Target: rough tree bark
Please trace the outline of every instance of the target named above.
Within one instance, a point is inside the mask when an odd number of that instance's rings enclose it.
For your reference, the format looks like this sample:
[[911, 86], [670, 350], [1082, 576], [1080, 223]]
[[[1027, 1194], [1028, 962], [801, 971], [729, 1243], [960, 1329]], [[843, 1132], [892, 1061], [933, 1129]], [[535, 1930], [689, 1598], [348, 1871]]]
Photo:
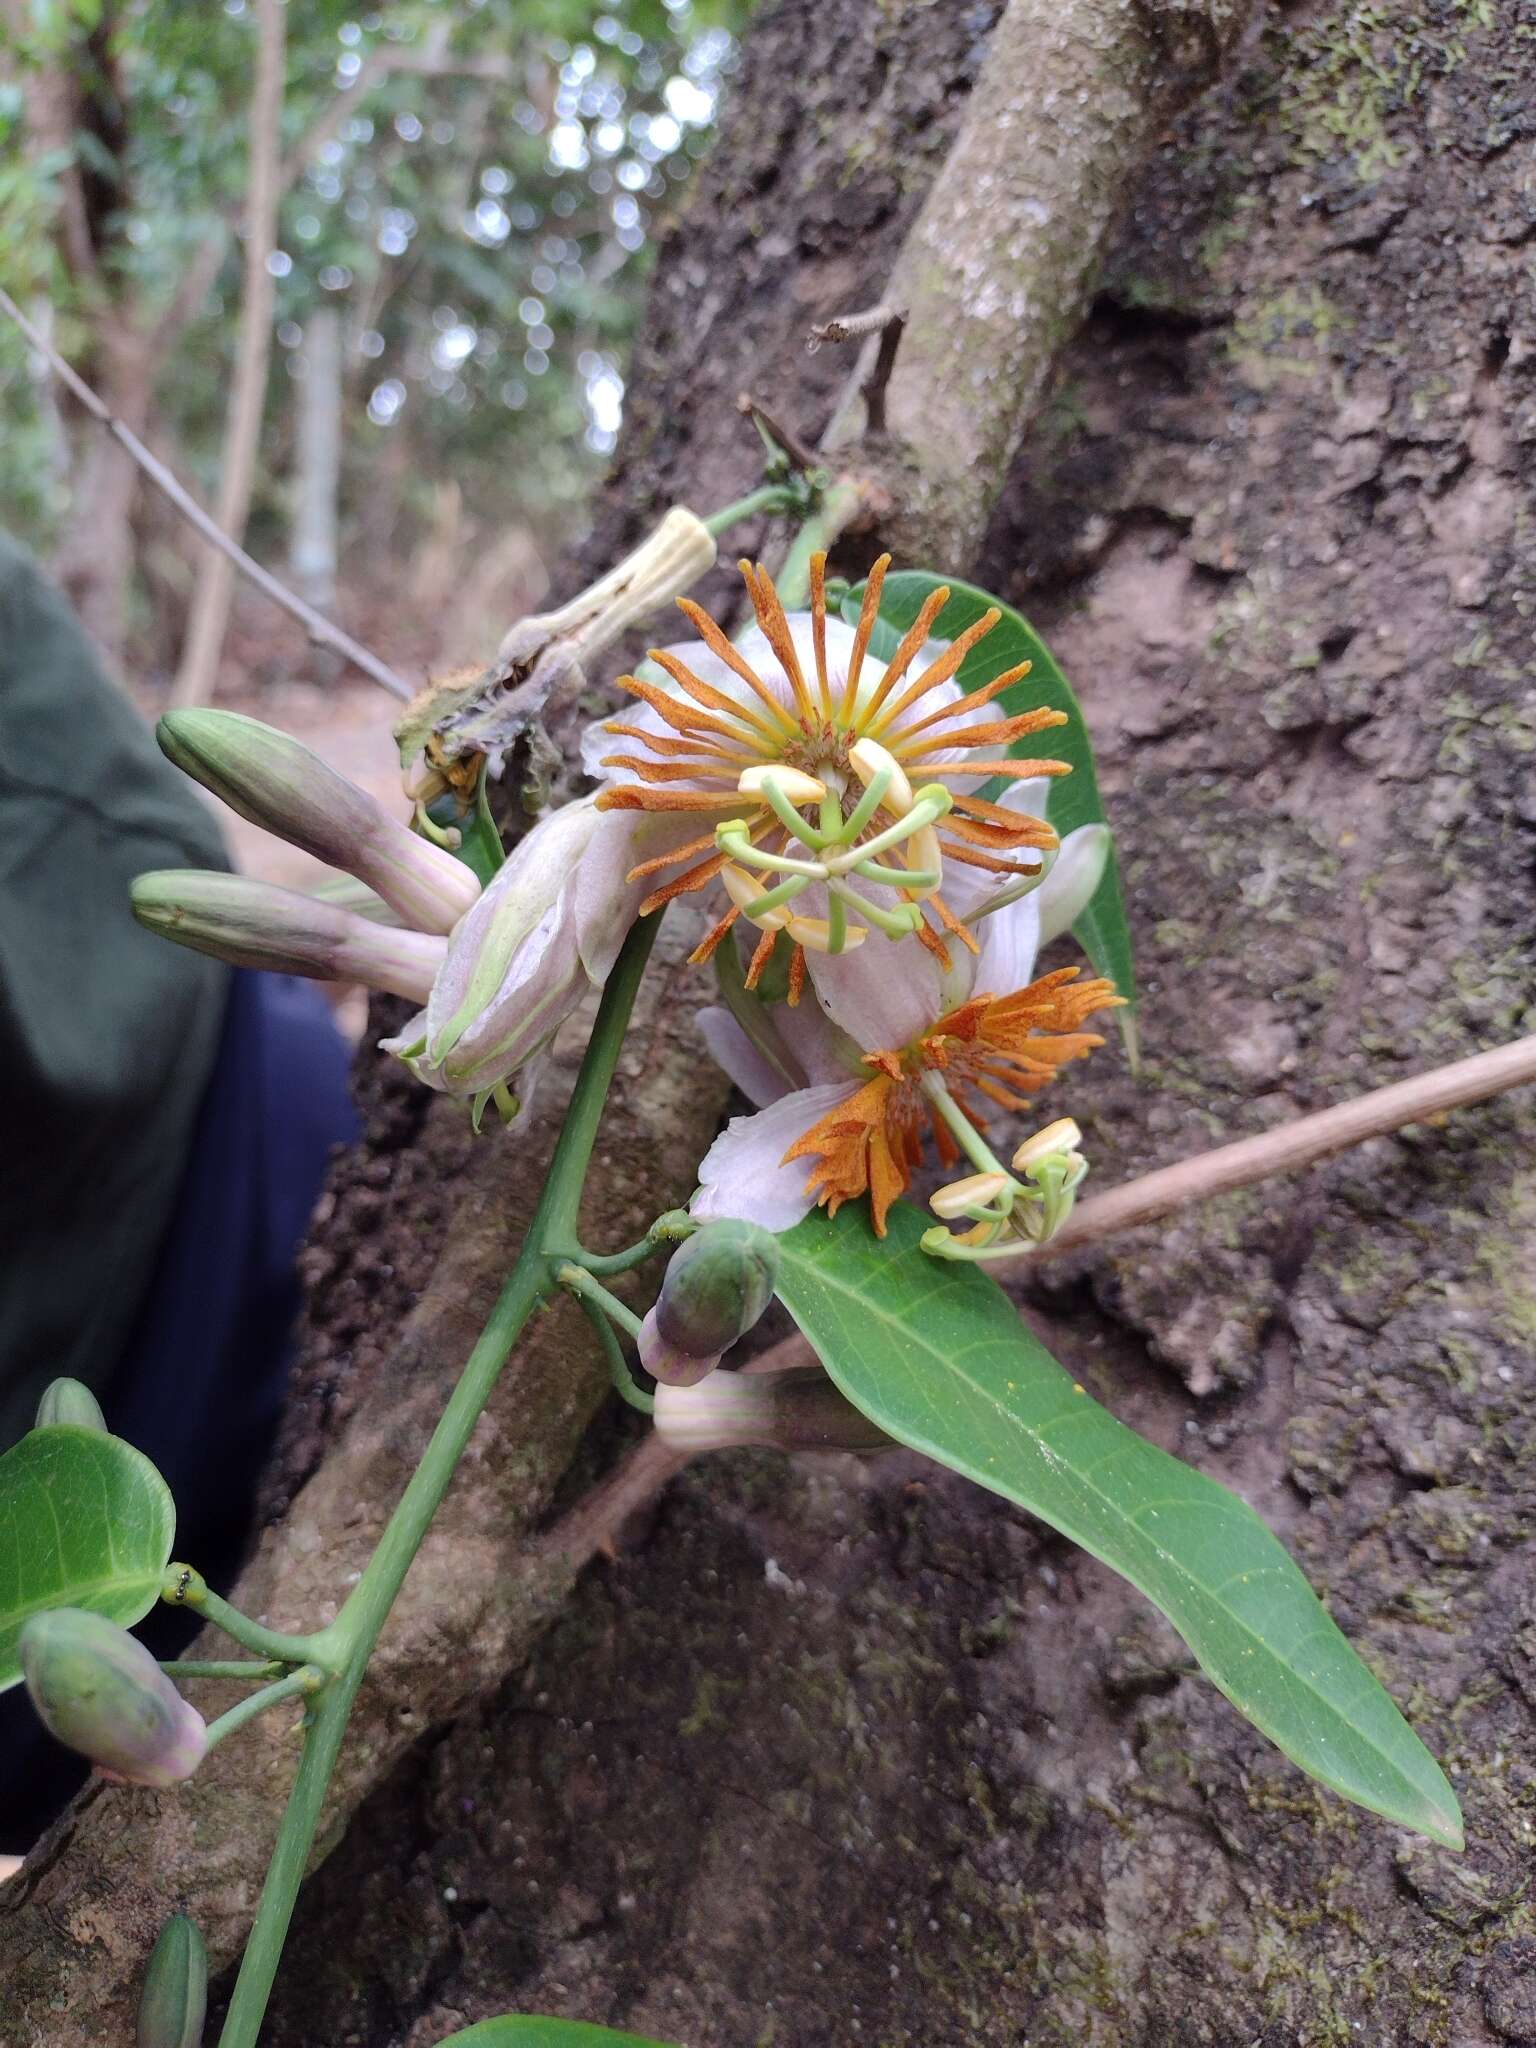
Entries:
[[[124, 111], [113, 52], [115, 11], [108, 6], [49, 61], [25, 73], [26, 148], [56, 167], [58, 253], [61, 265], [92, 322], [91, 346], [81, 367], [115, 416], [134, 432], [142, 433], [151, 407], [155, 378], [154, 350], [135, 306], [121, 302], [114, 280], [115, 237], [125, 198]], [[125, 600], [132, 545], [130, 518], [137, 491], [137, 472], [124, 450], [85, 422], [71, 481], [75, 515], [54, 559], [53, 569], [87, 629], [113, 660], [120, 653], [126, 625]], [[5, 29], [19, 47], [25, 36], [25, 0], [6, 0]]]
[[[310, 1888], [271, 2040], [423, 2044], [509, 2004], [621, 2022], [692, 2043], [1243, 2044], [1536, 2041], [1536, 1977], [1523, 1909], [1536, 1629], [1519, 1555], [1534, 1412], [1522, 1380], [1534, 1309], [1528, 1104], [1510, 1100], [1336, 1163], [1303, 1188], [1261, 1189], [1030, 1279], [1027, 1306], [1051, 1344], [1120, 1414], [1239, 1486], [1289, 1539], [1445, 1757], [1466, 1799], [1473, 1848], [1460, 1864], [1312, 1793], [1201, 1684], [1133, 1595], [1001, 1504], [905, 1458], [863, 1469], [745, 1457], [694, 1469], [668, 1496], [642, 1550], [589, 1577], [523, 1673], [418, 1743]], [[978, 572], [1035, 613], [1084, 690], [1125, 849], [1146, 990], [1147, 1073], [1133, 1084], [1109, 1055], [1075, 1099], [1104, 1181], [1529, 1025], [1533, 563], [1515, 492], [1531, 444], [1530, 134], [1519, 86], [1529, 12], [1425, 0], [1393, 20], [1338, 0], [1275, 26], [1229, 91], [1166, 142], [983, 548]], [[664, 261], [637, 369], [626, 461], [594, 546], [606, 556], [656, 503], [724, 501], [750, 479], [726, 409], [743, 382], [809, 430], [834, 403], [835, 360], [790, 353], [803, 326], [878, 298], [982, 54], [994, 7], [785, 0], [756, 29], [738, 108]], [[460, 1205], [514, 1199], [538, 1164], [466, 1147], [439, 1112], [368, 1070], [374, 1124], [318, 1239], [308, 1372], [285, 1464], [293, 1485], [332, 1447], [266, 1556], [336, 1538], [308, 1505], [384, 1435], [413, 1360], [463, 1346], [430, 1273]], [[216, 1802], [193, 1807], [210, 1841], [189, 1842], [169, 1803], [111, 1794], [83, 1818], [76, 1850], [0, 1901], [0, 1959], [28, 2040], [47, 2039], [48, 1986], [104, 1984], [105, 2041], [152, 1913], [212, 1849], [249, 1884]], [[365, 1737], [397, 1757], [412, 1737], [396, 1662]], [[455, 1586], [451, 1551], [424, 1561], [415, 1622]], [[715, 1107], [662, 1072], [662, 1121]], [[540, 1513], [561, 1448], [507, 1511]], [[460, 1679], [434, 1669], [425, 1713], [446, 1719]], [[487, 1250], [463, 1240], [452, 1269], [489, 1281]], [[654, 1199], [642, 1143], [614, 1169]], [[638, 1060], [627, 1113], [653, 1102]], [[519, 1428], [518, 1374], [496, 1426]], [[403, 1351], [390, 1329], [422, 1295]]]
[[[508, 2005], [604, 2020], [707, 2048], [763, 2041], [891, 2048], [1315, 2048], [1348, 2041], [1467, 2048], [1536, 2043], [1536, 1953], [1528, 1913], [1536, 1608], [1523, 1547], [1531, 1508], [1536, 1228], [1530, 1097], [1513, 1097], [1039, 1272], [1025, 1306], [1050, 1344], [1125, 1418], [1240, 1488], [1287, 1539], [1449, 1767], [1468, 1809], [1467, 1856], [1432, 1851], [1307, 1787], [1197, 1678], [1138, 1598], [1034, 1524], [914, 1460], [853, 1467], [743, 1455], [684, 1475], [631, 1555], [594, 1571], [528, 1666], [476, 1713], [421, 1745], [313, 1885], [273, 2040], [424, 2044]], [[1521, 502], [1536, 444], [1536, 311], [1529, 271], [1536, 147], [1525, 80], [1533, 10], [1417, 4], [1392, 13], [1334, 0], [1272, 17], [1234, 82], [1164, 143], [983, 547], [977, 572], [1037, 617], [1085, 694], [1126, 855], [1145, 994], [1146, 1074], [1133, 1083], [1106, 1053], [1081, 1090], [1100, 1184], [1531, 1026], [1535, 707], [1529, 620], [1536, 560]], [[828, 310], [826, 257], [847, 262], [842, 308], [880, 295], [882, 262], [861, 267], [863, 183], [838, 177], [881, 117], [855, 60], [853, 121], [838, 129], [808, 108], [812, 144], [775, 180], [780, 133], [729, 134], [687, 235], [663, 267], [647, 350], [687, 336], [707, 381], [736, 319], [761, 343], [767, 292], [738, 204], [761, 178], [812, 318]], [[631, 466], [671, 488], [665, 387], [641, 408]], [[855, 52], [875, 11], [831, 6], [816, 13]], [[795, 74], [822, 76], [810, 30]]]

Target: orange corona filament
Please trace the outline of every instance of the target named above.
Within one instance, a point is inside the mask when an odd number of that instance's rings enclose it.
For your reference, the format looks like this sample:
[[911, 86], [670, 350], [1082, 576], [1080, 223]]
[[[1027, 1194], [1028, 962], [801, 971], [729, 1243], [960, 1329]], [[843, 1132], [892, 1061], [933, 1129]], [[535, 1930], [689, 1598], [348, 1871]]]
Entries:
[[977, 996], [939, 1020], [932, 1031], [905, 1049], [867, 1054], [871, 1078], [809, 1129], [785, 1154], [785, 1163], [802, 1158], [815, 1161], [806, 1188], [832, 1214], [846, 1201], [868, 1192], [876, 1233], [884, 1236], [889, 1206], [905, 1191], [921, 1161], [925, 1134], [931, 1133], [941, 1164], [954, 1165], [961, 1152], [922, 1087], [924, 1074], [940, 1074], [953, 1101], [979, 1130], [986, 1117], [977, 1097], [1007, 1110], [1019, 1109], [1065, 1065], [1104, 1043], [1100, 1035], [1079, 1028], [1089, 1016], [1122, 1003], [1108, 979], [1079, 980], [1076, 967], [1048, 974], [1022, 990], [1003, 997]]
[[[890, 938], [912, 931], [947, 964], [946, 934], [973, 943], [932, 882], [934, 857], [995, 874], [1001, 888], [1037, 872], [1033, 855], [1056, 848], [1057, 834], [1044, 822], [969, 793], [979, 776], [1015, 781], [1070, 772], [1061, 760], [1004, 758], [1017, 741], [1066, 723], [1065, 714], [1046, 707], [979, 721], [973, 713], [1029, 673], [1026, 662], [953, 701], [927, 704], [998, 621], [995, 610], [982, 615], [909, 681], [909, 673], [950, 594], [935, 589], [876, 681], [863, 674], [889, 556], [875, 563], [844, 674], [829, 672], [824, 553], [810, 564], [812, 674], [806, 675], [780, 598], [762, 566], [740, 563], [749, 598], [779, 673], [770, 680], [756, 671], [713, 620], [687, 598], [678, 601], [705, 646], [744, 688], [736, 695], [704, 680], [674, 652], [651, 651], [673, 688], [627, 675], [619, 682], [646, 706], [662, 731], [636, 719], [610, 721], [607, 728], [624, 745], [602, 763], [627, 777], [599, 794], [598, 807], [693, 814], [713, 829], [632, 872], [658, 878], [641, 912], [718, 881], [728, 839], [738, 869], [789, 904], [808, 860], [822, 889], [846, 895], [852, 918], [862, 925], [871, 899], [888, 907], [868, 914]], [[766, 932], [808, 921], [746, 903], [736, 907]], [[871, 752], [890, 769], [878, 803], [867, 800]], [[760, 785], [763, 771], [779, 771], [789, 792], [777, 810]], [[861, 845], [879, 840], [869, 859], [877, 878], [852, 865]], [[724, 934], [717, 922], [696, 955], [705, 958]], [[742, 838], [761, 850], [758, 867], [747, 866]], [[817, 858], [824, 845], [836, 853], [831, 877]], [[841, 950], [843, 925], [835, 917], [829, 951]], [[805, 827], [805, 838], [788, 828], [786, 803]], [[913, 807], [913, 782], [929, 792], [924, 809]]]

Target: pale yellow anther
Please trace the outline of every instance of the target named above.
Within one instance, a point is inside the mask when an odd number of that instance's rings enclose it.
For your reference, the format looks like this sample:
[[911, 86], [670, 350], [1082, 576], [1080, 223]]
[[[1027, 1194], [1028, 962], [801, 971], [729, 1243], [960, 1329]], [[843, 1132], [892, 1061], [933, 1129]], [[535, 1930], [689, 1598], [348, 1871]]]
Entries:
[[1008, 1176], [996, 1171], [977, 1173], [941, 1187], [930, 1199], [930, 1206], [935, 1214], [946, 1220], [962, 1217], [975, 1208], [993, 1203], [1009, 1186]]
[[751, 921], [764, 930], [780, 930], [790, 921], [789, 914], [782, 906], [752, 916], [748, 907], [763, 896], [771, 885], [766, 879], [755, 876], [739, 865], [728, 862], [720, 870], [720, 878], [732, 900], [739, 909], [751, 917]]
[[[921, 827], [906, 843], [902, 850], [902, 859], [909, 868], [942, 876], [943, 858], [936, 830], [932, 825]], [[910, 893], [918, 901], [937, 894], [941, 881], [936, 880], [930, 884], [914, 886]]]
[[889, 772], [891, 778], [882, 800], [882, 806], [897, 816], [905, 815], [912, 807], [914, 796], [910, 781], [891, 753], [877, 742], [864, 738], [856, 742], [849, 750], [849, 762], [866, 789], [882, 771]]
[[765, 781], [772, 780], [790, 804], [797, 807], [820, 802], [827, 794], [826, 785], [815, 777], [787, 765], [770, 763], [751, 766], [740, 774], [738, 785], [740, 794], [763, 797]]
[[[820, 953], [830, 953], [831, 926], [827, 920], [773, 912], [774, 917], [783, 917], [783, 926], [790, 938], [808, 950]], [[866, 927], [851, 923], [846, 926], [842, 944], [842, 951], [850, 951], [863, 943], [868, 934]]]
[[1012, 1164], [1015, 1170], [1022, 1170], [1041, 1159], [1056, 1154], [1077, 1153], [1082, 1141], [1082, 1134], [1074, 1120], [1065, 1117], [1050, 1124], [1022, 1143], [1013, 1156]]

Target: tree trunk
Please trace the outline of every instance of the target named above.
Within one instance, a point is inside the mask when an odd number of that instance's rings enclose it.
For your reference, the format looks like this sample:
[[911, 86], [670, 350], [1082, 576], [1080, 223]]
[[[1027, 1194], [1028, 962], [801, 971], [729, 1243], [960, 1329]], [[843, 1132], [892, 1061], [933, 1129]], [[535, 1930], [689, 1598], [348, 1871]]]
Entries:
[[[249, 161], [245, 230], [245, 261], [235, 365], [220, 461], [220, 483], [213, 515], [218, 526], [237, 542], [243, 539], [254, 485], [271, 349], [274, 277], [268, 263], [274, 247], [280, 190], [281, 124], [284, 84], [285, 0], [256, 0], [257, 54], [249, 117]], [[232, 599], [235, 571], [227, 555], [207, 553], [195, 590], [181, 662], [172, 692], [175, 704], [206, 702], [213, 692]]]
[[[1512, 1097], [1080, 1256], [1031, 1280], [1026, 1311], [1052, 1348], [1124, 1418], [1240, 1489], [1284, 1536], [1449, 1768], [1468, 1810], [1466, 1857], [1428, 1848], [1308, 1786], [1202, 1681], [1136, 1595], [1023, 1516], [923, 1463], [723, 1458], [676, 1481], [639, 1550], [593, 1572], [524, 1672], [419, 1752], [368, 1807], [306, 1898], [272, 2039], [423, 2044], [508, 2006], [598, 2019], [699, 2047], [1294, 2047], [1348, 2041], [1467, 2048], [1536, 2043], [1536, 1946], [1526, 1932], [1536, 1605], [1522, 1547], [1530, 1517], [1536, 1267], [1530, 1100]], [[1086, 699], [1126, 860], [1144, 989], [1145, 1074], [1134, 1082], [1106, 1050], [1073, 1092], [1101, 1184], [1532, 1026], [1532, 538], [1518, 511], [1536, 440], [1525, 11], [1416, 6], [1392, 17], [1339, 0], [1275, 20], [1226, 91], [1167, 138], [975, 567], [1042, 624]], [[805, 98], [764, 92], [716, 150], [699, 203], [663, 260], [635, 379], [625, 491], [724, 497], [746, 470], [714, 428], [720, 399], [745, 380], [808, 429], [828, 387], [787, 345], [799, 326], [878, 298], [907, 194], [880, 153], [883, 132], [921, 149], [957, 84], [953, 58], [852, 4], [782, 9], [758, 30], [758, 58]]]
[[[677, 1480], [636, 1551], [593, 1571], [525, 1667], [467, 1711], [462, 1694], [529, 1639], [519, 1549], [495, 1550], [463, 1509], [417, 1569], [405, 1629], [443, 1607], [446, 1641], [498, 1569], [492, 1649], [463, 1671], [387, 1661], [358, 1741], [401, 1761], [306, 1893], [268, 2041], [426, 2048], [459, 2024], [511, 2007], [602, 2020], [697, 2047], [894, 2048], [1305, 2048], [1346, 2041], [1467, 2048], [1536, 2042], [1536, 1957], [1525, 1914], [1536, 1614], [1521, 1557], [1536, 1426], [1530, 1104], [1512, 1098], [1040, 1271], [1024, 1307], [1054, 1351], [1125, 1419], [1237, 1486], [1288, 1540], [1448, 1766], [1468, 1807], [1468, 1856], [1427, 1849], [1308, 1787], [1203, 1682], [1135, 1595], [1019, 1513], [923, 1463], [723, 1458]], [[1168, 135], [975, 563], [959, 561], [1035, 615], [1085, 696], [1129, 881], [1145, 996], [1141, 1080], [1101, 1052], [1071, 1094], [1102, 1183], [1531, 1026], [1531, 537], [1516, 515], [1534, 431], [1525, 11], [1421, 0], [1395, 13], [1338, 0], [1274, 26], [1223, 95]], [[742, 385], [810, 435], [831, 415], [845, 366], [798, 346], [807, 325], [875, 302], [955, 128], [998, 11], [908, 0], [782, 0], [755, 24], [732, 117], [663, 256], [633, 374], [625, 450], [588, 559], [607, 559], [658, 502], [725, 503], [753, 482], [752, 442], [730, 410]], [[540, 1161], [482, 1146], [364, 1056], [371, 1126], [312, 1252], [312, 1328], [284, 1466], [293, 1514], [268, 1537], [257, 1590], [310, 1585], [332, 1494], [374, 1500], [394, 1441], [420, 1430], [421, 1376], [462, 1338], [465, 1294], [484, 1288]], [[85, 1819], [90, 1859], [39, 1869], [0, 1939], [8, 1986], [34, 2012], [84, 1940], [120, 2001], [154, 1910], [203, 1858], [247, 1881], [232, 1831], [253, 1825], [277, 1745], [257, 1742], [241, 1808], [108, 1794]], [[647, 1031], [595, 1204], [656, 1193], [655, 1133], [682, 1152], [716, 1104], [683, 1053], [694, 986], [674, 970], [660, 999], [669, 1096], [646, 1094]], [[489, 1440], [496, 1471], [525, 1424], [539, 1453], [502, 1512], [538, 1514], [555, 1482], [558, 1336], [508, 1385]], [[234, 1882], [214, 1896], [222, 1955], [241, 1912]]]
[[[93, 420], [76, 410], [72, 505], [68, 529], [53, 559], [53, 572], [91, 636], [114, 666], [121, 661], [128, 625], [128, 597], [133, 559], [133, 513], [139, 492], [140, 474], [127, 452]], [[142, 438], [153, 402], [155, 371], [153, 354], [129, 313], [120, 307], [114, 317], [103, 320], [93, 348], [97, 392], [114, 416]]]
[[336, 595], [338, 499], [340, 474], [343, 383], [343, 328], [339, 310], [321, 305], [306, 321], [297, 401], [296, 466], [293, 488], [290, 570], [300, 594], [322, 611], [332, 610]]

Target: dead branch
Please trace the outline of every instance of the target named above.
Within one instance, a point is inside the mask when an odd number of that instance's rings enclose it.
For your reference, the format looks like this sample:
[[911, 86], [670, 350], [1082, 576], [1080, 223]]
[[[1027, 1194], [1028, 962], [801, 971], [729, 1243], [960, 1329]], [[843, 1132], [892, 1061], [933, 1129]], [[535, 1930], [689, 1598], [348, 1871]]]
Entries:
[[1536, 1081], [1536, 1035], [1460, 1060], [1153, 1172], [1081, 1203], [1067, 1223], [1047, 1245], [1022, 1249], [1017, 1260], [1000, 1262], [1006, 1270], [1017, 1271], [1067, 1250], [1077, 1249], [1203, 1200], [1285, 1173], [1298, 1171], [1365, 1142]]
[[[1212, 81], [1247, 20], [1249, 0], [1183, 0], [1177, 5], [1120, 0], [1011, 0], [993, 32], [961, 132], [905, 242], [885, 295], [885, 304], [908, 308], [907, 326], [886, 387], [876, 383], [876, 412], [902, 447], [890, 480], [896, 507], [883, 535], [897, 554], [963, 568], [975, 557], [988, 514], [1043, 393], [1052, 363], [1085, 312], [1103, 249], [1138, 171], [1174, 112]], [[829, 434], [835, 447], [857, 432], [858, 396], [868, 391], [881, 343], [870, 335]], [[1042, 108], [1041, 82], [1049, 81], [1049, 109]]]

